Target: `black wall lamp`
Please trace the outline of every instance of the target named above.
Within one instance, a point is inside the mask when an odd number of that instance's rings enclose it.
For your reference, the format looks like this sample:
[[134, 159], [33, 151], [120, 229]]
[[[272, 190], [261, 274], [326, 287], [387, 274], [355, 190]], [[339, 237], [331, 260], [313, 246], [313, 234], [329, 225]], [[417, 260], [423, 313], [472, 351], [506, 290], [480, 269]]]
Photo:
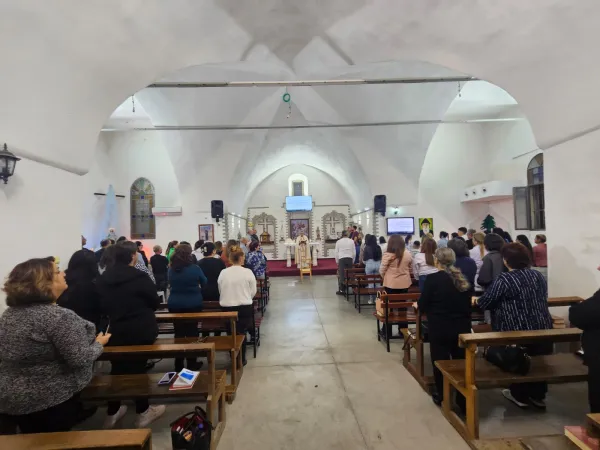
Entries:
[[7, 144], [5, 143], [2, 150], [0, 150], [0, 180], [4, 180], [4, 184], [7, 184], [8, 178], [10, 178], [14, 173], [16, 162], [21, 160], [17, 157], [15, 155], [8, 151]]

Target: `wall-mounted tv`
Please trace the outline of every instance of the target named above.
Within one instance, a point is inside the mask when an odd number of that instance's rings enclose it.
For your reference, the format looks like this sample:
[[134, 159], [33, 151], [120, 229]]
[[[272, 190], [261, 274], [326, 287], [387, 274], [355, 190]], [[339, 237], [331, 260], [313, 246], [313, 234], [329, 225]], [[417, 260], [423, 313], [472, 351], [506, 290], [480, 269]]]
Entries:
[[301, 211], [312, 211], [313, 205], [312, 196], [286, 196], [286, 209], [288, 212]]
[[415, 230], [414, 225], [414, 217], [387, 217], [387, 235], [401, 234], [402, 235], [410, 235], [414, 234]]

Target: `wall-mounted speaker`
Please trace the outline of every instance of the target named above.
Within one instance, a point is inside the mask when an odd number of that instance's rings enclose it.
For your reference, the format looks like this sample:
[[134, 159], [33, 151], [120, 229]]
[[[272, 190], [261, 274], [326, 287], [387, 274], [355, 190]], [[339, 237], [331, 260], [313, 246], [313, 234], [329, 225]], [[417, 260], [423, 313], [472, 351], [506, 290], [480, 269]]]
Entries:
[[381, 213], [385, 215], [387, 202], [386, 195], [375, 195], [374, 198], [374, 209], [375, 213]]
[[211, 217], [218, 220], [219, 219], [224, 217], [224, 208], [223, 201], [221, 200], [212, 200], [211, 203]]

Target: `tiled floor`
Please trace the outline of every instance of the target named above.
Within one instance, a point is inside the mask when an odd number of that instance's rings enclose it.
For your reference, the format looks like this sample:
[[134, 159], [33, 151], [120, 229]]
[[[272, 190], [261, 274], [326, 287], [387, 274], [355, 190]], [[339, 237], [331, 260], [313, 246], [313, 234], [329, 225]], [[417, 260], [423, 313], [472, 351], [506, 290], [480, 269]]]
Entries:
[[[380, 450], [412, 448], [430, 449], [443, 448], [448, 450], [468, 448], [430, 399], [401, 365], [401, 344], [394, 343], [390, 354], [376, 339], [374, 321], [367, 307], [360, 316], [344, 298], [335, 295], [336, 277], [315, 277], [301, 285], [295, 278], [272, 278], [271, 301], [261, 330], [262, 342], [257, 359], [249, 358], [235, 401], [227, 410], [227, 424], [219, 450], [372, 449]], [[498, 390], [482, 391], [480, 403], [481, 415], [481, 435], [490, 437], [561, 433], [564, 425], [581, 423], [587, 410], [586, 387], [582, 384], [551, 386], [547, 412], [523, 411], [505, 401]], [[168, 422], [193, 408], [192, 404], [168, 405], [167, 414], [152, 426], [154, 449], [171, 449]], [[84, 424], [83, 428], [100, 428], [104, 416], [100, 412]], [[133, 427], [134, 414], [129, 412], [122, 426]], [[164, 361], [157, 365], [156, 371], [170, 370], [170, 361]]]

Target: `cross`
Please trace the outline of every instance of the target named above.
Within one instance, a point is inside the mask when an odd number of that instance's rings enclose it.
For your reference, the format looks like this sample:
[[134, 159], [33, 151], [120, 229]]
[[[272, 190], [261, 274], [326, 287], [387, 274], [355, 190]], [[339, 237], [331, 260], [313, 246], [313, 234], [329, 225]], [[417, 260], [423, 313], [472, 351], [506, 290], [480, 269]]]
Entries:
[[262, 224], [260, 221], [261, 220], [259, 217], [259, 222], [257, 224], [258, 226], [262, 226], [263, 232], [268, 232], [268, 225], [272, 223], [271, 222], [267, 222], [267, 218], [268, 217], [264, 216], [262, 218]]
[[335, 224], [340, 223], [341, 223], [335, 216], [331, 215], [326, 219], [324, 220], [325, 224], [329, 226], [329, 233], [325, 233], [328, 235], [332, 235], [335, 231]]

